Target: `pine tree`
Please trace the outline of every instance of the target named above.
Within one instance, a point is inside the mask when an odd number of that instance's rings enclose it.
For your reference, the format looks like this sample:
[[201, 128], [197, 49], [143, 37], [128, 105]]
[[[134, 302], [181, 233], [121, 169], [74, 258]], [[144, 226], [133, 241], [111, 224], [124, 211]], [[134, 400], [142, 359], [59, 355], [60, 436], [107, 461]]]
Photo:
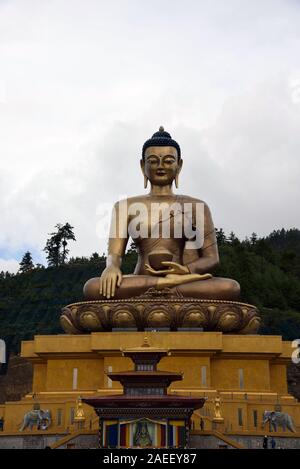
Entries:
[[253, 232], [251, 236], [250, 241], [250, 242], [253, 247], [256, 243], [258, 238], [256, 233]]
[[51, 267], [58, 267], [60, 264], [60, 252], [61, 242], [58, 233], [51, 233], [50, 236], [51, 236], [47, 241], [44, 250], [47, 254], [46, 259], [47, 257], [48, 266]]
[[226, 236], [224, 231], [221, 227], [220, 229], [216, 228], [216, 230], [215, 228], [216, 234], [218, 245], [221, 245], [226, 243]]
[[31, 253], [28, 250], [24, 255], [19, 265], [20, 265], [19, 271], [20, 273], [24, 273], [32, 270], [33, 268], [34, 270], [34, 265], [32, 259]]
[[230, 243], [233, 243], [237, 238], [234, 232], [232, 230], [229, 235], [228, 240]]
[[69, 249], [67, 249], [67, 245], [69, 240], [77, 241], [76, 240], [73, 230], [74, 228], [68, 223], [66, 223], [66, 224], [62, 226], [56, 225], [58, 228], [58, 233], [60, 237], [61, 241], [62, 250], [61, 257], [61, 262], [64, 264], [66, 262], [68, 253], [69, 253]]
[[68, 223], [64, 224], [66, 225], [58, 224], [54, 227], [58, 230], [50, 234], [50, 237], [47, 241], [44, 250], [47, 254], [48, 266], [53, 266], [57, 267], [62, 264], [65, 264], [69, 251], [67, 248], [68, 241], [72, 240], [76, 241], [72, 226]]

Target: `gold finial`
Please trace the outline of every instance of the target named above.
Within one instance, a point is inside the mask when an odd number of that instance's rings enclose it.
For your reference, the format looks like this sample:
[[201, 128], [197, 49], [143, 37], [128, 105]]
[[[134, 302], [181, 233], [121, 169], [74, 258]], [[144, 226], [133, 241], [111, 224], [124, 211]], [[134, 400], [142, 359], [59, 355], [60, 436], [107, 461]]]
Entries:
[[78, 396], [76, 400], [76, 406], [74, 420], [78, 422], [79, 421], [83, 421], [85, 420], [85, 416], [83, 407], [82, 400], [81, 396]]
[[162, 126], [159, 127], [159, 132], [164, 132], [164, 127]]

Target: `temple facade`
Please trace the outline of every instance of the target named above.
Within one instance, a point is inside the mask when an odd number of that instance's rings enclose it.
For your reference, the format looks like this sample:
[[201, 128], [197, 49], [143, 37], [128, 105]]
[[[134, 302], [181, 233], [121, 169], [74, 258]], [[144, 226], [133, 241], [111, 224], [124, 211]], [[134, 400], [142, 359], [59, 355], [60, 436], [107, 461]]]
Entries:
[[123, 387], [123, 393], [110, 396], [84, 398], [84, 402], [93, 407], [99, 418], [99, 448], [189, 448], [189, 433], [191, 426], [191, 417], [195, 409], [202, 408], [205, 402], [205, 398], [186, 396], [180, 396], [173, 393], [168, 394], [168, 388], [172, 382], [182, 380], [183, 372], [173, 372], [158, 370], [157, 366], [161, 359], [171, 353], [161, 348], [150, 347], [147, 336], [142, 346], [123, 350], [122, 356], [130, 358], [134, 364], [134, 370], [114, 372], [108, 373], [108, 378], [121, 383]]
[[[278, 428], [276, 434], [286, 437], [300, 438], [300, 405], [294, 397], [288, 394], [286, 372], [293, 350], [291, 343], [283, 341], [280, 336], [234, 335], [212, 332], [183, 331], [171, 332], [161, 331], [133, 332], [124, 330], [120, 332], [99, 332], [83, 335], [36, 336], [34, 340], [22, 342], [22, 356], [33, 363], [34, 368], [33, 391], [18, 402], [8, 402], [0, 407], [0, 415], [4, 422], [0, 440], [6, 435], [48, 434], [67, 435], [80, 431], [98, 433], [99, 420], [94, 408], [86, 404], [87, 400], [123, 395], [122, 372], [134, 372], [135, 366], [130, 357], [121, 351], [138, 347], [143, 342], [146, 333], [150, 345], [163, 354], [157, 366], [157, 371], [167, 370], [182, 379], [170, 382], [168, 394], [174, 397], [187, 396], [205, 400], [204, 406], [193, 413], [190, 428], [194, 446], [200, 445], [201, 435], [216, 431], [228, 437], [261, 436], [270, 430], [268, 425], [262, 428], [264, 411], [282, 411], [292, 416], [296, 433]], [[19, 430], [25, 414], [35, 407], [51, 411], [51, 423], [47, 429], [26, 428], [23, 432]], [[84, 419], [79, 426], [76, 420], [76, 402], [79, 396], [83, 398]], [[169, 350], [172, 355], [166, 355], [164, 350]]]

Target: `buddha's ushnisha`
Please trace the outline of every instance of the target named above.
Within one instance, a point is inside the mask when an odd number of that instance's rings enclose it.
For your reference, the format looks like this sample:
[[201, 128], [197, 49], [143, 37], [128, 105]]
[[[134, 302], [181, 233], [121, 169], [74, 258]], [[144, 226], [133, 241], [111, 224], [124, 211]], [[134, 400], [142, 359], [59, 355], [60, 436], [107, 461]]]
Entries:
[[[143, 144], [141, 163], [145, 189], [150, 182], [150, 190], [148, 194], [129, 198], [115, 203], [111, 225], [118, 228], [109, 239], [108, 248], [107, 265], [100, 278], [91, 278], [84, 286], [85, 299], [91, 300], [108, 298], [121, 299], [142, 295], [150, 288], [161, 289], [167, 288], [176, 290], [182, 296], [196, 298], [234, 300], [238, 299], [240, 292], [240, 286], [235, 280], [211, 276], [219, 262], [219, 257], [215, 231], [209, 207], [201, 200], [184, 195], [173, 194], [173, 184], [178, 188], [179, 175], [183, 164], [180, 146], [163, 127]], [[122, 275], [121, 267], [124, 254], [131, 236], [138, 253], [137, 264], [133, 275]], [[142, 205], [145, 209], [139, 219], [139, 225], [143, 228], [132, 233], [130, 227], [136, 215], [134, 208]], [[203, 212], [202, 223], [197, 223], [197, 207], [202, 204]], [[163, 203], [159, 220], [153, 222], [155, 210]], [[193, 233], [194, 238], [204, 240], [199, 247], [185, 232]], [[167, 236], [162, 226], [165, 220], [170, 224]], [[185, 206], [190, 207], [190, 217], [186, 217]], [[185, 230], [187, 221], [191, 224], [191, 230]], [[183, 229], [178, 234], [178, 226]]]

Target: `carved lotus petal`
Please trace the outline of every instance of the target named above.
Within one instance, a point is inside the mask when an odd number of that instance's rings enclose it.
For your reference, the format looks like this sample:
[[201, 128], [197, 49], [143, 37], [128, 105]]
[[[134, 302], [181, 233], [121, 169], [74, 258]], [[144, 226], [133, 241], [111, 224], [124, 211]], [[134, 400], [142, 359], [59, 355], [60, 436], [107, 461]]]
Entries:
[[225, 332], [233, 331], [237, 329], [241, 321], [241, 317], [239, 316], [241, 315], [236, 312], [232, 311], [227, 311], [222, 313], [218, 321], [217, 326], [217, 330], [221, 330]]
[[101, 323], [95, 312], [91, 311], [84, 311], [80, 316], [79, 321], [82, 326], [86, 329], [90, 331], [101, 330], [102, 328]]
[[158, 309], [155, 309], [149, 314], [148, 319], [148, 325], [151, 327], [169, 327], [171, 323], [171, 320], [169, 316], [166, 311]]
[[72, 323], [70, 319], [65, 315], [62, 315], [60, 318], [60, 324], [64, 331], [68, 334], [77, 334], [81, 333]]
[[113, 322], [116, 327], [135, 327], [136, 325], [135, 319], [133, 315], [127, 310], [126, 309], [116, 311], [113, 316]]
[[261, 325], [261, 318], [257, 316], [253, 317], [252, 317], [242, 330], [238, 333], [243, 334], [256, 334], [258, 330]]
[[187, 312], [183, 320], [183, 326], [186, 327], [204, 327], [207, 323], [207, 317], [203, 312], [196, 309]]

